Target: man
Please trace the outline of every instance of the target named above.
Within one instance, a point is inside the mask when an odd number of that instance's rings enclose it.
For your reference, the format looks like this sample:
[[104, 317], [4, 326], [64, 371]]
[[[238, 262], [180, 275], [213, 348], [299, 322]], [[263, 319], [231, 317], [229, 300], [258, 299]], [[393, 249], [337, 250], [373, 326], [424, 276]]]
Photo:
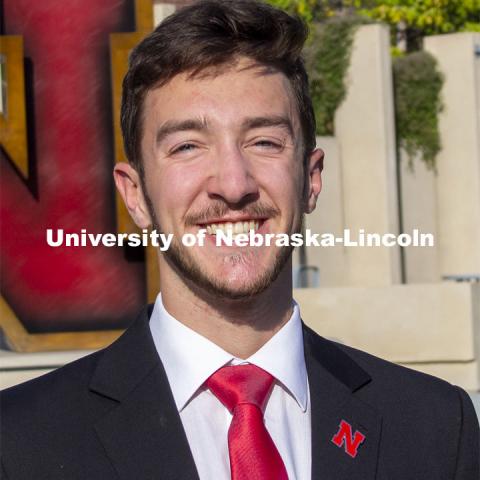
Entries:
[[[172, 246], [158, 258], [162, 291], [153, 306], [145, 310], [120, 339], [105, 349], [40, 378], [4, 392], [2, 402], [2, 466], [5, 478], [16, 479], [281, 479], [478, 480], [478, 424], [470, 401], [464, 391], [437, 379], [390, 364], [369, 355], [323, 339], [302, 324], [299, 309], [292, 299], [290, 247], [215, 246], [215, 232], [299, 233], [303, 215], [314, 210], [321, 187], [322, 152], [315, 148], [315, 125], [305, 72], [300, 54], [307, 33], [300, 21], [257, 1], [206, 0], [170, 16], [134, 50], [123, 88], [122, 127], [129, 164], [115, 165], [115, 182], [137, 226], [175, 234]], [[180, 240], [185, 233], [196, 233], [207, 230], [205, 246], [186, 247]]]

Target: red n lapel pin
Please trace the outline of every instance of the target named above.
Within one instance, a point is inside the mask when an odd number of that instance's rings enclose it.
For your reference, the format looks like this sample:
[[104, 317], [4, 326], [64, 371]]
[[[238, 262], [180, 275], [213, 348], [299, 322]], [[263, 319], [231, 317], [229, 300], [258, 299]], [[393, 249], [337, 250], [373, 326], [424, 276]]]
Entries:
[[331, 441], [338, 447], [342, 447], [343, 446], [346, 453], [354, 459], [357, 455], [359, 446], [363, 443], [366, 438], [365, 435], [357, 430], [353, 435], [352, 427], [349, 423], [342, 419], [340, 423], [338, 432], [334, 435]]

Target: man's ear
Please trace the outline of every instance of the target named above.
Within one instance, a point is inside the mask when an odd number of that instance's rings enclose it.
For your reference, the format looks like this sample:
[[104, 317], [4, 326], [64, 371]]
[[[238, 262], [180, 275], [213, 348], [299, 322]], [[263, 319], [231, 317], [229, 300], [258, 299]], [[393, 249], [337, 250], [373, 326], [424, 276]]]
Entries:
[[317, 199], [322, 189], [322, 184], [321, 173], [323, 169], [324, 152], [320, 149], [315, 149], [311, 154], [307, 165], [306, 180], [306, 194], [305, 213], [309, 213], [313, 212], [316, 206]]
[[120, 162], [115, 165], [113, 173], [116, 186], [127, 208], [130, 215], [138, 227], [142, 229], [150, 227], [152, 221], [146, 203], [143, 192], [139, 174], [129, 163], [124, 162]]

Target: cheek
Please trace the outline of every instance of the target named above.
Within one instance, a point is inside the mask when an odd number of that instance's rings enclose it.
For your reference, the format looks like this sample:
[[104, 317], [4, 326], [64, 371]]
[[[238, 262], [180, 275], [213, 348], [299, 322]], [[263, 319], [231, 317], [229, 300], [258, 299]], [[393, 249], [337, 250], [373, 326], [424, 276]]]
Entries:
[[149, 191], [155, 193], [151, 195], [154, 206], [159, 215], [165, 216], [171, 216], [177, 212], [182, 215], [191, 207], [201, 188], [203, 180], [200, 169], [193, 169], [180, 165], [174, 165], [164, 168], [159, 168], [151, 178]]
[[292, 205], [292, 200], [297, 197], [301, 196], [303, 188], [303, 178], [301, 168], [298, 168], [295, 164], [289, 163], [283, 164], [285, 165], [271, 166], [262, 172], [262, 177], [265, 181], [264, 184], [269, 192], [273, 195], [275, 195], [275, 201], [279, 201], [283, 204], [287, 203]]

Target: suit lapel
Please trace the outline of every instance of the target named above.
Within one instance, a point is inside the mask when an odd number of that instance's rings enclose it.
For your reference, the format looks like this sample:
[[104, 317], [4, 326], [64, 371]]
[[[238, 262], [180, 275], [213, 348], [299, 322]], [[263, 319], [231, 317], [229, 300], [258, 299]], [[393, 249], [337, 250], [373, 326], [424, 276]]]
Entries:
[[[349, 356], [341, 348], [317, 335], [309, 328], [304, 326], [305, 355], [309, 381], [312, 417], [312, 480], [371, 480], [375, 479], [381, 428], [381, 418], [373, 408], [358, 398], [357, 392], [371, 381], [369, 375]], [[332, 442], [333, 437], [340, 432], [336, 443]]]
[[116, 342], [104, 352], [90, 384], [91, 390], [112, 400], [112, 408], [108, 414], [97, 422], [95, 428], [108, 456], [121, 479], [143, 478], [148, 479], [160, 478], [165, 479], [198, 479], [196, 468], [166, 375], [155, 348], [148, 325], [148, 312], [145, 310], [135, 324]]

